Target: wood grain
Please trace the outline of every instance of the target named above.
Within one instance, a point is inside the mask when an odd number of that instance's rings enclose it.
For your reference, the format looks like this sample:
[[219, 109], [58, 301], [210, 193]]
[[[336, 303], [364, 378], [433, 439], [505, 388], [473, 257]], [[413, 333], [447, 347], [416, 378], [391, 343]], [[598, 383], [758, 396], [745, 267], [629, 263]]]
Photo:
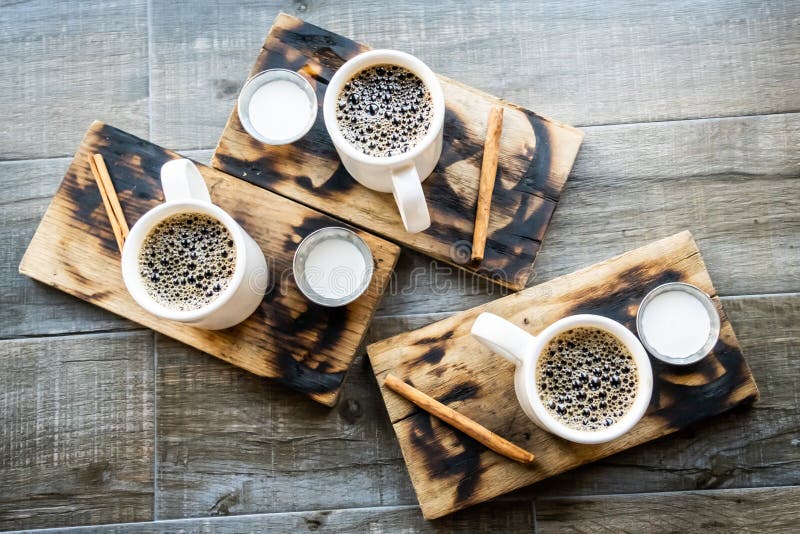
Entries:
[[[417, 496], [427, 519], [440, 516], [662, 436], [743, 403], [758, 399], [758, 390], [690, 233], [684, 232], [563, 277], [451, 317], [427, 327], [369, 345], [368, 351], [378, 382], [390, 372], [523, 447], [537, 452], [537, 462], [528, 468], [498, 457], [478, 444], [414, 409], [413, 405], [382, 387], [385, 403], [403, 451]], [[650, 289], [668, 281], [683, 281], [695, 284], [714, 298], [722, 318], [720, 340], [710, 356], [689, 369], [674, 369], [654, 361], [654, 390], [649, 411], [630, 433], [613, 442], [594, 446], [571, 444], [539, 429], [523, 415], [517, 403], [506, 400], [513, 397], [513, 367], [488, 351], [468, 334], [473, 320], [481, 311], [491, 311], [534, 333], [561, 317], [578, 313], [596, 313], [611, 317], [633, 329], [638, 302]]]
[[157, 516], [162, 519], [304, 510], [414, 504], [414, 495], [396, 439], [392, 431], [372, 373], [363, 356], [356, 359], [344, 385], [339, 405], [332, 410], [312, 402], [298, 393], [274, 387], [267, 381], [163, 336], [157, 336], [159, 370], [157, 378], [158, 435]]
[[[719, 292], [724, 295], [757, 294], [800, 291], [800, 263], [794, 260], [800, 215], [800, 153], [792, 148], [800, 143], [800, 114], [588, 128], [588, 135], [548, 232], [547, 245], [540, 250], [531, 284], [539, 283], [688, 227], [692, 229]], [[0, 241], [5, 245], [0, 250], [0, 330], [4, 337], [126, 327], [123, 319], [15, 274], [17, 264], [70, 161], [64, 159], [24, 162], [0, 162]], [[498, 286], [406, 249], [401, 257], [377, 313], [382, 316], [414, 314], [466, 309], [510, 293]], [[210, 161], [212, 150], [189, 152], [187, 156], [204, 163]], [[603, 198], [614, 198], [615, 217], [605, 215], [609, 207]], [[692, 201], [686, 202], [686, 191], [691, 191]], [[644, 144], [636, 142], [641, 139], [653, 140]]]
[[124, 333], [0, 341], [0, 358], [3, 370], [0, 376], [0, 458], [0, 529], [62, 526], [122, 521], [152, 520], [153, 507], [154, 381], [153, 364], [153, 333], [142, 331]]
[[0, 130], [0, 139], [3, 149], [0, 159], [16, 159], [67, 156], [73, 152], [87, 124], [97, 117], [108, 119], [139, 135], [146, 135], [148, 130], [148, 55], [147, 0], [103, 0], [89, 4], [73, 1], [55, 2], [34, 0], [23, 2], [5, 2], [0, 13], [0, 26], [3, 30], [0, 39], [4, 60], [0, 65], [0, 106], [5, 124]]
[[621, 0], [538, 1], [510, 0], [501, 3], [443, 0], [423, 6], [416, 1], [398, 1], [388, 10], [380, 0], [340, 0], [336, 2], [285, 2], [253, 0], [222, 0], [198, 10], [192, 0], [152, 4], [152, 140], [165, 146], [186, 148], [213, 147], [243, 84], [255, 50], [279, 9], [376, 48], [395, 48], [417, 55], [437, 72], [570, 124], [587, 125], [677, 120], [691, 118], [783, 113], [800, 109], [797, 26], [800, 9], [796, 2], [720, 0], [652, 5]]
[[424, 520], [417, 506], [402, 506], [371, 508], [339, 509], [334, 510], [326, 509], [296, 512], [246, 515], [223, 517], [206, 517], [178, 520], [160, 520], [155, 522], [108, 525], [93, 527], [57, 529], [48, 532], [63, 534], [93, 533], [116, 534], [160, 534], [193, 533], [240, 534], [244, 533], [279, 534], [290, 532], [318, 532], [328, 534], [450, 533], [457, 534], [489, 533], [530, 534], [534, 528], [532, 501], [517, 500], [476, 507], [434, 523]]
[[0, 162], [0, 260], [0, 337], [7, 338], [77, 332], [106, 331], [113, 329], [129, 329], [137, 327], [134, 323], [48, 286], [36, 282], [18, 273], [17, 267], [71, 160], [66, 158], [51, 160]]
[[[800, 146], [800, 114], [782, 115], [586, 128], [587, 136], [549, 229], [546, 245], [540, 250], [529, 285], [535, 285], [687, 228], [691, 230], [703, 252], [704, 260], [718, 290], [723, 295], [800, 292], [800, 262], [796, 261], [800, 210], [800, 152], [792, 147]], [[419, 255], [404, 254], [378, 314], [385, 315], [434, 312], [466, 309], [504, 295], [502, 289]]]
[[682, 532], [729, 533], [792, 533], [796, 532], [800, 513], [800, 486], [676, 493], [654, 493], [634, 495], [615, 495], [581, 498], [543, 499], [536, 501], [536, 532], [541, 534], [558, 533], [573, 533], [618, 532], [628, 533], [647, 532], [652, 534]]
[[[360, 185], [344, 170], [327, 133], [321, 112], [309, 133], [293, 145], [267, 146], [249, 136], [240, 123], [235, 107], [219, 141], [212, 162], [214, 167], [421, 252], [514, 289], [521, 289], [528, 279], [536, 255], [583, 138], [582, 132], [448, 79], [439, 77], [445, 95], [446, 109], [443, 152], [436, 169], [423, 185], [432, 223], [427, 230], [412, 235], [405, 231], [391, 195], [375, 192]], [[303, 73], [311, 82], [321, 106], [328, 81], [344, 61], [369, 48], [351, 40], [281, 13], [277, 18], [251, 71], [251, 75], [269, 68], [286, 68]], [[504, 107], [504, 127], [499, 158], [499, 184], [495, 190], [484, 259], [480, 262], [470, 262], [475, 206], [478, 194], [480, 161], [489, 111], [494, 106]]]
[[157, 177], [161, 166], [178, 155], [97, 121], [91, 126], [50, 207], [44, 217], [20, 265], [20, 272], [208, 352], [226, 361], [259, 375], [273, 378], [327, 405], [335, 404], [341, 384], [365, 332], [395, 263], [399, 251], [396, 246], [365, 232], [358, 232], [373, 252], [375, 271], [372, 282], [364, 295], [346, 307], [326, 308], [315, 306], [305, 299], [289, 277], [295, 245], [308, 233], [325, 226], [340, 225], [338, 221], [207, 167], [201, 169], [214, 201], [239, 221], [261, 247], [268, 259], [271, 285], [259, 309], [244, 322], [227, 330], [209, 331], [158, 319], [137, 306], [124, 287], [119, 266], [119, 253], [86, 159], [87, 153], [100, 152], [107, 162], [127, 220], [133, 224], [144, 213], [164, 200]]
[[[800, 294], [721, 298], [725, 311], [734, 327], [753, 374], [758, 380], [762, 399], [752, 406], [738, 408], [710, 419], [696, 423], [659, 440], [655, 440], [535, 484], [514, 494], [532, 496], [574, 496], [642, 492], [677, 491], [724, 488], [772, 486], [800, 484], [800, 451], [795, 438], [800, 432], [800, 414], [795, 395], [800, 388], [800, 377], [795, 371], [796, 361], [800, 356]], [[450, 312], [392, 317], [376, 317], [366, 338], [371, 342], [420, 328], [455, 314]]]

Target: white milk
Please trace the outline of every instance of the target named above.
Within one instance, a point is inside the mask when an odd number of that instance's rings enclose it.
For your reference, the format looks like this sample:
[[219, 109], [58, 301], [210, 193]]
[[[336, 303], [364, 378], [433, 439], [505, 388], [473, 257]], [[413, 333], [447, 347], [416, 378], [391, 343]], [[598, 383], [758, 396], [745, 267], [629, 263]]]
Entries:
[[349, 241], [337, 238], [331, 238], [320, 242], [311, 249], [305, 261], [305, 277], [312, 289], [321, 296], [333, 299], [339, 299], [351, 295], [361, 288], [367, 268], [364, 257], [357, 247]]
[[641, 322], [642, 330], [639, 334], [645, 337], [648, 343], [656, 350], [662, 354], [676, 358], [686, 358], [697, 352], [707, 341], [710, 331], [710, 319], [707, 311], [702, 302], [689, 293], [675, 290], [662, 293], [654, 297], [646, 306], [643, 313]]
[[253, 126], [263, 137], [275, 140], [282, 140], [292, 138], [304, 130], [308, 124], [311, 113], [311, 103], [304, 90], [294, 83], [286, 80], [276, 80], [267, 83], [257, 89], [250, 99], [248, 110], [249, 117]]

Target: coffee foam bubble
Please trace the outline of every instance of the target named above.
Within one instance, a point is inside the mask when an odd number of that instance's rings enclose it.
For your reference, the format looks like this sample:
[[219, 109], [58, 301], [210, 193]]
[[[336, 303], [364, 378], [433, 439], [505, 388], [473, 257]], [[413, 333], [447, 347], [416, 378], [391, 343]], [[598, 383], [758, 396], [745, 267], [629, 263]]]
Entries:
[[184, 213], [169, 217], [154, 227], [146, 237], [139, 253], [139, 272], [147, 292], [156, 302], [168, 308], [180, 311], [199, 309], [211, 303], [223, 293], [230, 283], [236, 265], [236, 251], [233, 239], [227, 228], [217, 219], [198, 213]]
[[415, 146], [425, 135], [430, 127], [432, 112], [432, 102], [429, 90], [418, 76], [405, 68], [395, 65], [384, 64], [367, 68], [354, 75], [344, 86], [338, 96], [336, 116], [340, 131], [346, 140], [366, 155], [388, 157], [406, 152]]
[[540, 398], [548, 412], [559, 421], [574, 429], [584, 431], [599, 431], [615, 424], [630, 410], [638, 389], [636, 364], [628, 348], [612, 334], [602, 329], [581, 327], [569, 330], [558, 335], [549, 342], [541, 354], [536, 368], [536, 382]]

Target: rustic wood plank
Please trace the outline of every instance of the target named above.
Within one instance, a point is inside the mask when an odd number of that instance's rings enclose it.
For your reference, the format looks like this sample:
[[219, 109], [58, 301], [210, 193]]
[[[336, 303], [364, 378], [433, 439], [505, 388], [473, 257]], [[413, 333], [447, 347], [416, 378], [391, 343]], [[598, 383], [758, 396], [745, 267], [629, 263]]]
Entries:
[[[432, 225], [425, 231], [413, 234], [406, 233], [392, 196], [365, 188], [352, 179], [342, 165], [320, 116], [306, 136], [291, 145], [267, 146], [252, 138], [241, 125], [235, 105], [211, 162], [218, 169], [421, 252], [514, 289], [523, 288], [583, 138], [580, 131], [440, 76], [446, 103], [442, 156], [423, 186]], [[276, 19], [251, 71], [251, 76], [268, 68], [284, 68], [306, 74], [322, 106], [329, 79], [345, 61], [369, 49], [345, 37], [281, 13]], [[498, 167], [499, 180], [494, 190], [486, 249], [482, 261], [470, 261], [480, 167], [489, 110], [498, 105], [505, 109]]]
[[152, 519], [153, 505], [154, 386], [153, 365], [153, 333], [144, 331], [124, 333], [0, 341], [0, 358], [4, 364], [0, 377], [0, 464], [0, 528], [32, 528]]
[[[796, 438], [800, 429], [800, 413], [796, 399], [800, 378], [795, 370], [800, 353], [800, 294], [720, 298], [758, 382], [762, 400], [752, 406], [734, 410], [709, 420], [698, 423], [669, 436], [634, 448], [533, 485], [514, 494], [536, 496], [602, 494], [784, 485], [800, 484], [800, 450]], [[367, 341], [374, 341], [422, 327], [451, 315], [451, 312], [395, 317], [379, 317], [374, 320]]]
[[[90, 128], [20, 264], [20, 272], [205, 351], [256, 374], [273, 378], [327, 405], [335, 404], [342, 383], [379, 301], [399, 253], [398, 247], [367, 232], [358, 232], [372, 251], [374, 266], [373, 280], [363, 296], [347, 306], [330, 308], [312, 305], [300, 292], [291, 279], [293, 254], [297, 243], [312, 231], [325, 226], [341, 226], [340, 222], [281, 197], [204, 166], [200, 167], [215, 203], [238, 220], [264, 251], [270, 270], [269, 290], [259, 308], [246, 320], [232, 328], [210, 331], [159, 319], [136, 305], [124, 286], [119, 265], [119, 251], [86, 158], [88, 153], [101, 153], [108, 165], [128, 222], [132, 225], [146, 212], [164, 200], [158, 178], [161, 166], [178, 155], [97, 121]], [[263, 217], [265, 206], [270, 216]]]
[[[800, 152], [793, 149], [800, 144], [800, 114], [591, 128], [548, 233], [547, 245], [540, 251], [530, 286], [687, 227], [692, 228], [719, 292], [724, 295], [757, 294], [800, 291], [800, 265], [794, 260], [800, 209]], [[503, 288], [407, 249], [403, 252], [377, 313], [382, 316], [466, 309], [509, 293]], [[0, 308], [0, 332], [7, 336], [125, 327], [113, 316], [12, 273], [0, 278], [3, 304]], [[60, 177], [67, 165], [67, 159], [50, 162], [0, 162], [0, 187], [8, 200], [0, 214], [0, 235], [8, 261], [2, 265], [13, 271]], [[607, 217], [608, 205], [598, 200], [602, 195], [613, 197], [619, 208], [617, 216]], [[211, 150], [187, 152], [187, 156], [204, 163], [210, 162]], [[29, 190], [37, 207], [27, 206]], [[638, 139], [653, 140], [644, 145], [634, 143]], [[692, 201], [686, 203], [686, 191], [691, 191]], [[673, 210], [661, 212], [663, 204]]]
[[3, 111], [4, 126], [0, 129], [1, 159], [37, 158], [70, 155], [80, 140], [84, 129], [97, 116], [108, 119], [140, 135], [146, 135], [148, 130], [148, 86], [147, 1], [106, 0], [90, 3], [73, 1], [55, 2], [36, 0], [6, 3], [0, 11], [0, 25], [3, 29], [0, 42], [4, 60], [0, 64], [0, 107]]
[[543, 499], [536, 501], [536, 532], [543, 534], [553, 533], [636, 532], [661, 533], [688, 532], [727, 533], [731, 532], [774, 533], [796, 533], [800, 516], [800, 486], [785, 487], [628, 495], [613, 495], [598, 497]]
[[158, 517], [163, 519], [188, 517], [313, 509], [408, 504], [414, 503], [413, 491], [375, 383], [363, 357], [357, 359], [344, 386], [339, 406], [332, 410], [316, 404], [298, 394], [272, 385], [263, 379], [221, 362], [163, 336], [158, 336], [158, 476], [157, 491]]
[[134, 323], [45, 285], [36, 282], [18, 273], [17, 267], [69, 164], [70, 160], [65, 158], [51, 160], [0, 162], [0, 261], [0, 337], [4, 338], [117, 329], [130, 329], [135, 327]]
[[[800, 264], [797, 260], [800, 216], [800, 114], [781, 115], [587, 128], [587, 137], [550, 226], [545, 246], [540, 250], [529, 285], [534, 285], [686, 228], [692, 229], [720, 295], [779, 293], [800, 291]], [[379, 312], [383, 315], [433, 312], [464, 309], [501, 297], [505, 290], [418, 255], [404, 254]]]
[[[733, 330], [721, 306], [697, 248], [689, 233], [683, 232], [514, 295], [456, 315], [425, 328], [369, 345], [368, 351], [378, 383], [390, 372], [537, 455], [537, 462], [527, 467], [500, 457], [415, 408], [412, 404], [382, 386], [381, 391], [401, 446], [420, 505], [426, 518], [439, 517], [673, 432], [698, 421], [758, 398], [758, 391]], [[634, 329], [638, 302], [650, 290], [663, 282], [682, 281], [694, 284], [714, 298], [721, 317], [720, 339], [711, 354], [695, 367], [680, 369], [654, 362], [653, 396], [647, 414], [628, 434], [613, 442], [590, 446], [568, 443], [540, 429], [526, 418], [516, 402], [506, 402], [513, 391], [512, 364], [500, 360], [469, 334], [470, 325], [481, 311], [491, 311], [534, 333], [561, 317], [578, 313], [596, 313], [611, 317]]]
[[[260, 379], [165, 338], [159, 337], [158, 413], [159, 429], [159, 518], [195, 517], [225, 510], [235, 514], [318, 507], [412, 504], [415, 499], [396, 439], [388, 421], [370, 367], [360, 358], [356, 361], [343, 388], [342, 399], [334, 412], [317, 407], [297, 394], [271, 386]], [[747, 410], [736, 410], [698, 425], [525, 489], [523, 496], [612, 493], [799, 484], [800, 450], [792, 441], [800, 430], [800, 416], [795, 399], [800, 379], [793, 370], [800, 352], [800, 295], [722, 299], [762, 390], [762, 400]], [[375, 318], [367, 336], [368, 343], [422, 326], [449, 314]], [[307, 439], [310, 429], [319, 441]]]
[[582, 0], [576, 2], [512, 0], [501, 4], [444, 0], [424, 7], [412, 1], [396, 2], [392, 10], [375, 0], [345, 0], [334, 2], [302, 2], [289, 5], [273, 2], [224, 0], [199, 11], [190, 0], [153, 4], [152, 79], [152, 140], [166, 146], [186, 148], [214, 147], [264, 33], [280, 9], [374, 47], [395, 48], [413, 53], [442, 74], [560, 120], [579, 125], [622, 123], [786, 112], [800, 109], [800, 80], [796, 62], [800, 45], [795, 37], [800, 9], [794, 2], [745, 2], [722, 0], [652, 6], [618, 1]]
[[[308, 511], [283, 513], [216, 517], [108, 525], [100, 527], [56, 529], [48, 532], [55, 534], [91, 533], [100, 532], [112, 534], [159, 534], [193, 532], [198, 533], [240, 534], [244, 532], [267, 534], [282, 534], [288, 532], [318, 532], [328, 534], [349, 534], [438, 533], [469, 534], [477, 532], [532, 533], [534, 528], [532, 501], [511, 501], [476, 507], [436, 522], [425, 521], [417, 506], [408, 506]], [[26, 531], [33, 534], [37, 531]]]

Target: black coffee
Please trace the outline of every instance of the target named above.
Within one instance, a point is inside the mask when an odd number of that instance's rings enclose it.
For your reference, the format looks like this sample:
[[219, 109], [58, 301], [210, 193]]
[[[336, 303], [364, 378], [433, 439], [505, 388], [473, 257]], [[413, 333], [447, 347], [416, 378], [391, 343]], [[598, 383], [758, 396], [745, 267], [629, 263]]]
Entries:
[[232, 277], [236, 261], [236, 252], [231, 234], [223, 224], [214, 218], [198, 213], [185, 213], [169, 217], [153, 228], [145, 239], [139, 254], [139, 271], [148, 294], [157, 302], [166, 307], [182, 311], [198, 309], [214, 301], [227, 287]]
[[581, 327], [566, 331], [553, 338], [544, 349], [537, 364], [536, 381], [540, 397], [547, 410], [557, 419], [573, 429], [585, 431], [598, 431], [615, 424], [632, 406], [637, 390], [637, 373], [635, 361], [627, 347], [612, 334], [602, 329]]
[[417, 144], [425, 135], [430, 127], [432, 112], [432, 104], [430, 92], [421, 79], [409, 70], [396, 65], [383, 64], [367, 68], [354, 75], [344, 86], [338, 97], [337, 108], [337, 119], [339, 128], [345, 139], [366, 155], [388, 157], [406, 152]]

